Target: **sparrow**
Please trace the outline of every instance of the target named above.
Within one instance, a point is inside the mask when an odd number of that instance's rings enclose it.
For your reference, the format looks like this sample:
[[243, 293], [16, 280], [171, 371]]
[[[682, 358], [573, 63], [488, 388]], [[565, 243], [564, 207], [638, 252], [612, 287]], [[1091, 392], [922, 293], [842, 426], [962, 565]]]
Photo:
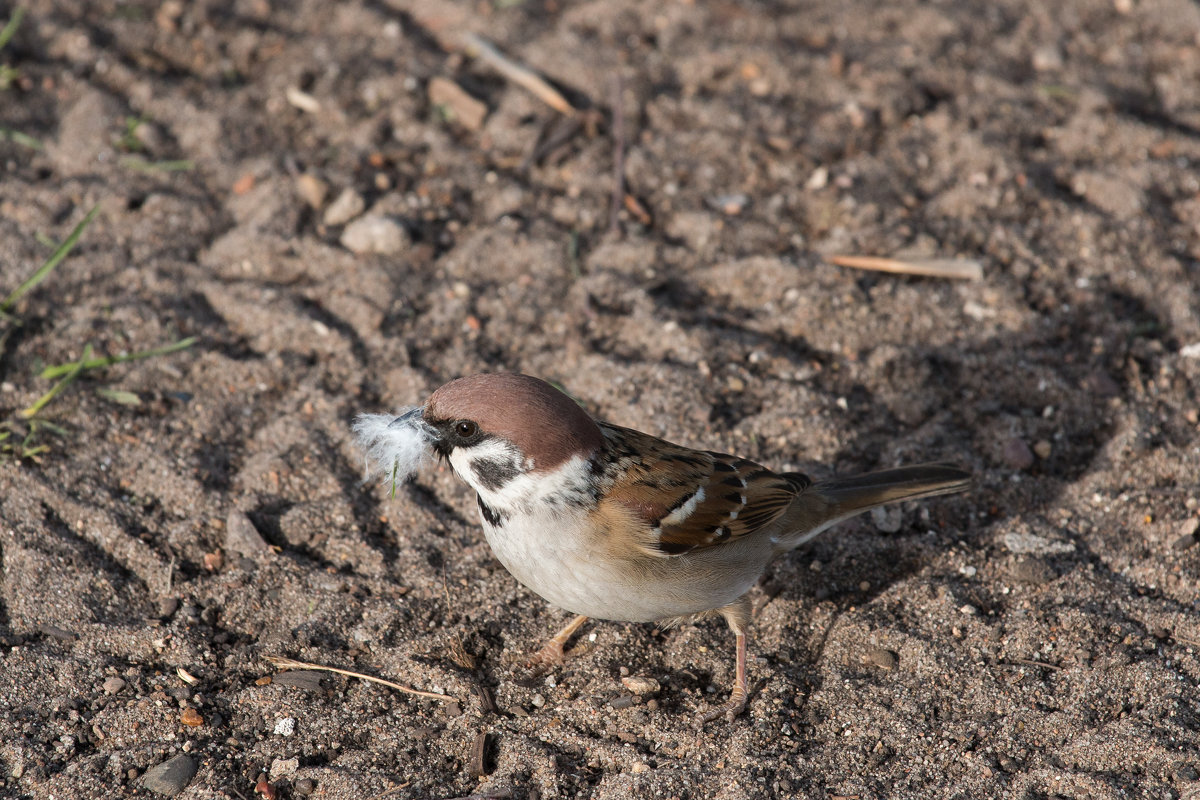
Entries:
[[595, 420], [572, 398], [543, 380], [522, 374], [493, 373], [457, 378], [434, 391], [423, 406], [409, 408], [399, 415], [360, 415], [353, 426], [374, 470], [391, 477], [393, 488], [434, 457], [441, 458], [475, 491], [483, 532], [495, 556], [519, 582], [552, 604], [577, 615], [536, 654], [534, 663], [561, 664], [566, 643], [587, 618], [669, 624], [716, 614], [724, 618], [735, 637], [735, 677], [728, 702], [698, 717], [702, 725], [724, 716], [732, 721], [747, 704], [747, 632], [750, 616], [749, 593], [774, 558], [801, 545], [842, 520], [881, 505], [964, 491], [970, 485], [970, 474], [952, 465], [935, 463], [886, 470], [863, 475], [814, 480], [798, 472], [777, 473], [748, 459], [717, 452], [692, 449], [628, 428]]

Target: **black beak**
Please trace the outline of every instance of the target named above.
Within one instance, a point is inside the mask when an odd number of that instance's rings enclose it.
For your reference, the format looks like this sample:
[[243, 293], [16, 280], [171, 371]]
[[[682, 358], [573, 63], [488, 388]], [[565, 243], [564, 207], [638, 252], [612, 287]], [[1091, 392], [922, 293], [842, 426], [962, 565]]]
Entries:
[[414, 407], [400, 416], [396, 417], [387, 426], [392, 429], [407, 427], [419, 433], [435, 450], [441, 442], [441, 433], [424, 419], [424, 407]]

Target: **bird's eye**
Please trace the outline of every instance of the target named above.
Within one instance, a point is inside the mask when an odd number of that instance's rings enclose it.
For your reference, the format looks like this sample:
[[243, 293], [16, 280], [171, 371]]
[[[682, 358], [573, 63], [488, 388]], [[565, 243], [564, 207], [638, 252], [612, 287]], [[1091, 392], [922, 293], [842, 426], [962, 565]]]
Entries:
[[466, 420], [455, 423], [455, 431], [458, 436], [465, 439], [474, 436], [478, 429], [476, 423]]

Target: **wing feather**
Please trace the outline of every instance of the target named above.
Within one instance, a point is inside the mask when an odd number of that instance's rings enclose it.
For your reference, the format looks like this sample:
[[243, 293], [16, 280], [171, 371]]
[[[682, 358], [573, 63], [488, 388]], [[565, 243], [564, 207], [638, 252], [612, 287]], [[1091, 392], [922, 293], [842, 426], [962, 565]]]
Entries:
[[692, 450], [634, 430], [601, 424], [609, 451], [607, 461], [621, 478], [609, 489], [605, 502], [615, 504], [644, 528], [636, 537], [646, 550], [661, 556], [671, 556], [728, 543], [773, 523], [809, 484], [808, 478], [798, 473], [779, 475], [747, 459], [715, 452]]

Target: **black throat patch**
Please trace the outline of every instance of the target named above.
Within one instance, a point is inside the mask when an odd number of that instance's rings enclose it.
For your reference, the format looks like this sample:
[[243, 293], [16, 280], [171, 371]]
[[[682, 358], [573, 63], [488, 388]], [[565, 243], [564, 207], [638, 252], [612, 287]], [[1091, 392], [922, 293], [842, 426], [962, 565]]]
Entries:
[[481, 497], [477, 494], [477, 501], [482, 516], [487, 523], [493, 527], [501, 527], [505, 519], [504, 515], [487, 505]]
[[500, 489], [523, 472], [515, 460], [505, 459], [475, 458], [469, 462], [469, 466], [479, 484], [487, 490], [494, 492]]

